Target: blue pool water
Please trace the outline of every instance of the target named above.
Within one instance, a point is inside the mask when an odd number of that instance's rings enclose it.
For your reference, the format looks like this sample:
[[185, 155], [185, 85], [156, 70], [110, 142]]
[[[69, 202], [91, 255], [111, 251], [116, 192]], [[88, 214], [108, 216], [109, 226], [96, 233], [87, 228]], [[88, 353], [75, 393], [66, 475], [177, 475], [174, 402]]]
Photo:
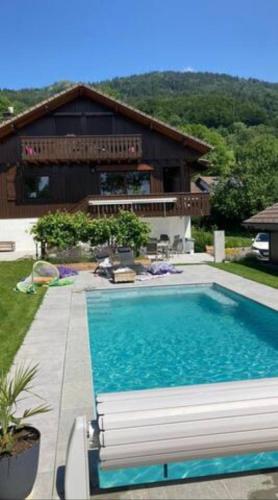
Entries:
[[[270, 309], [216, 285], [195, 286], [149, 287], [133, 289], [91, 292], [87, 294], [89, 328], [95, 393], [154, 388], [278, 376], [278, 313]], [[101, 486], [106, 487], [208, 475], [259, 469], [278, 466], [278, 452], [252, 455], [193, 461], [176, 464], [169, 464], [167, 479], [161, 465], [99, 473]]]

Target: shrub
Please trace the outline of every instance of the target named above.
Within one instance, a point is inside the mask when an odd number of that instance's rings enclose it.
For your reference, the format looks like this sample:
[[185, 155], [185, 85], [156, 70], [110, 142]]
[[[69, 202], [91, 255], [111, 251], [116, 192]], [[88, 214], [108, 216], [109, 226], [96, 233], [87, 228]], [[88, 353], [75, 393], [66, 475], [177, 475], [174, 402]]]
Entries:
[[137, 253], [141, 247], [147, 243], [150, 232], [150, 228], [148, 224], [144, 222], [132, 212], [125, 211], [121, 211], [119, 215], [115, 218], [113, 228], [113, 234], [117, 245], [132, 247]]
[[55, 247], [62, 250], [75, 246], [80, 242], [84, 243], [89, 242], [93, 246], [102, 245], [107, 243], [120, 245], [129, 246], [137, 252], [142, 245], [146, 244], [150, 232], [149, 225], [141, 220], [132, 212], [126, 212], [122, 211], [117, 217], [112, 217], [96, 219], [92, 219], [89, 215], [82, 212], [73, 213], [69, 213], [65, 211], [59, 211], [42, 216], [33, 227], [31, 231], [36, 241], [40, 242], [42, 246], [42, 253], [44, 253], [45, 247]]
[[115, 218], [101, 218], [99, 219], [95, 219], [90, 221], [88, 228], [87, 237], [87, 241], [91, 241], [90, 242], [92, 246], [102, 245], [106, 243], [112, 243], [115, 231]]
[[225, 247], [228, 248], [248, 247], [250, 247], [252, 243], [252, 241], [251, 237], [242, 235], [238, 235], [232, 236], [234, 235], [230, 236], [226, 236], [225, 241]]
[[195, 251], [198, 252], [202, 252], [206, 251], [206, 246], [212, 246], [213, 244], [213, 231], [205, 231], [204, 229], [200, 228], [193, 227], [192, 230], [192, 238], [194, 238], [195, 242]]
[[[214, 229], [213, 228], [209, 231], [207, 231], [202, 228], [192, 227], [192, 236], [195, 240], [195, 252], [201, 252], [205, 251], [205, 246], [213, 246], [213, 233]], [[251, 238], [249, 236], [239, 235], [225, 235], [225, 248], [229, 248], [250, 247], [252, 242]]]
[[80, 241], [84, 242], [88, 241], [88, 228], [91, 221], [88, 215], [82, 212], [77, 212], [73, 214], [63, 211], [55, 211], [57, 212], [47, 214], [39, 219], [30, 232], [34, 235], [34, 239], [42, 244], [42, 249], [44, 249], [46, 245], [56, 247], [60, 249], [65, 249], [75, 245]]

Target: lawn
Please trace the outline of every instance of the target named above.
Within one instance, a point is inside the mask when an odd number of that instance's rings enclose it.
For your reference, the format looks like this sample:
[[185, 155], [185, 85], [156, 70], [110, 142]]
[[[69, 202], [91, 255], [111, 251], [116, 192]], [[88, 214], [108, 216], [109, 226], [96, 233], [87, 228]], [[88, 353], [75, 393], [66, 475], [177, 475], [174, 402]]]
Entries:
[[17, 282], [29, 275], [32, 269], [33, 261], [29, 260], [21, 260], [23, 261], [5, 262], [0, 262], [0, 347], [0, 369], [6, 371], [9, 369], [15, 354], [20, 346], [32, 320], [41, 302], [45, 292], [45, 288], [38, 289], [37, 294], [31, 295], [26, 295], [13, 290]]
[[209, 264], [220, 269], [243, 277], [262, 284], [278, 289], [278, 269], [259, 262], [257, 261], [245, 259], [245, 260], [238, 262], [232, 262], [216, 264]]

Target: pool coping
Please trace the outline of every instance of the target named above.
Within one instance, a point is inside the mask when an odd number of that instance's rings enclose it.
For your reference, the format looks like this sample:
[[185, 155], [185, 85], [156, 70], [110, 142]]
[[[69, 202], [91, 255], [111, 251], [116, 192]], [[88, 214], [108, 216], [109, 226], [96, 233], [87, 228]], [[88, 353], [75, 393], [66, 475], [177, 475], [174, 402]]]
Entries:
[[[79, 415], [85, 415], [89, 421], [94, 417], [94, 408], [89, 341], [89, 333], [87, 317], [86, 292], [95, 292], [126, 290], [130, 288], [181, 285], [218, 285], [278, 311], [278, 290], [266, 286], [206, 265], [195, 265], [183, 267], [184, 273], [170, 276], [154, 282], [145, 281], [134, 284], [113, 285], [104, 278], [96, 277], [91, 272], [83, 271], [78, 276], [74, 285], [70, 287], [56, 288], [49, 289], [25, 339], [15, 359], [14, 366], [23, 361], [35, 360], [40, 363], [42, 370], [38, 383], [38, 391], [53, 407], [53, 412], [49, 416], [39, 415], [31, 421], [42, 431], [42, 438], [39, 468], [36, 484], [31, 497], [40, 499], [57, 498], [62, 494], [63, 477], [67, 443], [70, 431], [74, 418]], [[44, 328], [47, 320], [48, 328]]]

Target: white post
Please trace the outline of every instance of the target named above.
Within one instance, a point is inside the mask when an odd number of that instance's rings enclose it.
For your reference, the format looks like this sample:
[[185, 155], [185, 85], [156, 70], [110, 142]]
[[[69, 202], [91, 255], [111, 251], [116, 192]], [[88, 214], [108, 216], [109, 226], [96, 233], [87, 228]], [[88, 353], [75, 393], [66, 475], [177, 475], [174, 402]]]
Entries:
[[225, 259], [225, 233], [226, 232], [222, 231], [217, 230], [219, 231], [214, 231], [214, 262], [217, 263], [223, 262]]
[[184, 217], [185, 229], [185, 235], [184, 233], [185, 238], [191, 238], [191, 218], [190, 216], [186, 216]]

